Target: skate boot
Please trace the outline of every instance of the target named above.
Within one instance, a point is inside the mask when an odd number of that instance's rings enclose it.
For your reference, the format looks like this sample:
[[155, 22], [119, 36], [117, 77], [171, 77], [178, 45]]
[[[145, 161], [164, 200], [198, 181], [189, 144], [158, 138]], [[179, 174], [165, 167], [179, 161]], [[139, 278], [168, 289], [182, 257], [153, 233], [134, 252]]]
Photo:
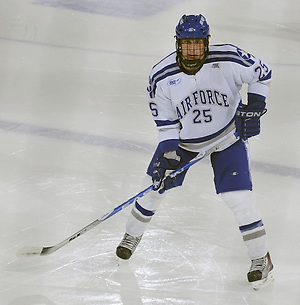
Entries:
[[125, 260], [129, 259], [135, 250], [139, 243], [143, 235], [141, 235], [137, 237], [135, 237], [127, 233], [126, 232], [122, 240], [118, 246], [116, 250], [116, 255], [120, 258]]
[[273, 266], [270, 256], [269, 251], [265, 256], [257, 259], [252, 260], [252, 263], [249, 271], [247, 275], [248, 279], [249, 282], [252, 283], [254, 291], [255, 290], [257, 290], [269, 283], [274, 281], [274, 278], [272, 274]]

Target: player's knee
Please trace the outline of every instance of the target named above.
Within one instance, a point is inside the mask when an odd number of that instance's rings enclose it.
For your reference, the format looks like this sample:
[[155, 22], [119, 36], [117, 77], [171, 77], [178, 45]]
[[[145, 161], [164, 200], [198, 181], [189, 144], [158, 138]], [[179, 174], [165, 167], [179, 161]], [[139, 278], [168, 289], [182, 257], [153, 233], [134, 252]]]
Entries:
[[248, 224], [261, 219], [261, 212], [257, 209], [255, 195], [251, 191], [247, 190], [242, 190], [240, 191], [234, 191], [223, 193], [221, 195], [224, 201], [233, 212], [237, 222], [240, 225]]
[[233, 191], [221, 193], [221, 196], [224, 202], [234, 211], [245, 208], [247, 205], [247, 207], [251, 207], [255, 206], [255, 197], [253, 193], [251, 191], [247, 190], [239, 190], [237, 191]]

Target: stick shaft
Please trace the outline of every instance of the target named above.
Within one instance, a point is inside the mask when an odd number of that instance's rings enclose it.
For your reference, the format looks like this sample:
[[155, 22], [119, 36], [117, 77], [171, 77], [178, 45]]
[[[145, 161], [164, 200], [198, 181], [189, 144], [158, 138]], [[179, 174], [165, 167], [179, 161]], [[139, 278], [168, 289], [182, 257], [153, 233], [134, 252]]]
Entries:
[[[104, 215], [99, 219], [94, 220], [94, 221], [78, 231], [61, 242], [53, 246], [47, 247], [24, 247], [18, 250], [17, 256], [22, 256], [45, 255], [50, 254], [56, 251], [75, 239], [111, 217], [127, 207], [133, 203], [138, 199], [143, 197], [154, 188], [152, 185], [137, 194], [113, 209], [109, 212]], [[185, 171], [198, 162], [217, 150], [223, 147], [228, 146], [233, 143], [237, 140], [236, 134], [233, 134], [225, 138], [220, 139], [217, 143], [215, 143], [205, 151], [197, 156], [188, 163], [180, 168], [170, 173], [169, 176], [174, 177]]]

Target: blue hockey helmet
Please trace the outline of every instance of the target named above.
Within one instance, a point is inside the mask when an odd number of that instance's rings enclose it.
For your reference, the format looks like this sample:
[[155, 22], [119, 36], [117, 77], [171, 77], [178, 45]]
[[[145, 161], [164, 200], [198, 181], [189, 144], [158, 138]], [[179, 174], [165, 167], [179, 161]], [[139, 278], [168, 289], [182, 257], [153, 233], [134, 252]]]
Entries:
[[206, 39], [209, 35], [210, 37], [210, 29], [205, 17], [203, 15], [199, 14], [200, 15], [183, 15], [180, 20], [175, 30], [176, 32], [176, 38], [179, 39], [188, 39], [198, 38], [202, 39], [204, 38]]
[[[180, 67], [184, 72], [191, 73], [195, 73], [200, 70], [203, 65], [205, 60], [208, 55], [209, 49], [209, 45], [210, 29], [205, 17], [200, 14], [198, 15], [183, 15], [180, 20], [175, 30], [176, 34], [175, 36], [176, 40], [176, 45], [177, 59]], [[196, 56], [192, 58], [185, 58], [182, 54], [182, 39], [204, 39], [204, 53], [197, 58]]]

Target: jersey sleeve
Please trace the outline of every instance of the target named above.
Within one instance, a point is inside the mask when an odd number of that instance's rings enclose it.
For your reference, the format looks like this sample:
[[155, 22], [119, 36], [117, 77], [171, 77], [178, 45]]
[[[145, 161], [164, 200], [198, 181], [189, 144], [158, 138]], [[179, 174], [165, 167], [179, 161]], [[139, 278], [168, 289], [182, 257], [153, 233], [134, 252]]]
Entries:
[[147, 88], [147, 96], [150, 109], [159, 134], [159, 140], [161, 147], [163, 151], [175, 150], [177, 148], [179, 141], [180, 123], [176, 112], [172, 106], [171, 99], [168, 95], [168, 90], [167, 86], [164, 87], [166, 81], [155, 82], [155, 79], [151, 73], [149, 79], [149, 85]]
[[266, 98], [268, 93], [271, 80], [272, 76], [272, 71], [271, 67], [260, 59], [255, 57], [251, 54], [244, 51], [238, 48], [237, 49], [237, 53], [243, 60], [245, 64], [241, 70], [241, 74], [240, 75], [242, 83], [248, 84], [248, 95], [257, 95]]

